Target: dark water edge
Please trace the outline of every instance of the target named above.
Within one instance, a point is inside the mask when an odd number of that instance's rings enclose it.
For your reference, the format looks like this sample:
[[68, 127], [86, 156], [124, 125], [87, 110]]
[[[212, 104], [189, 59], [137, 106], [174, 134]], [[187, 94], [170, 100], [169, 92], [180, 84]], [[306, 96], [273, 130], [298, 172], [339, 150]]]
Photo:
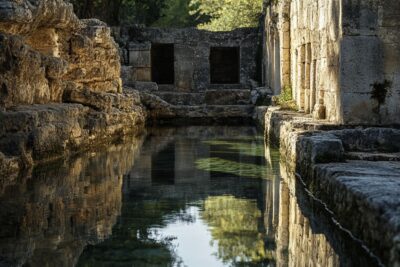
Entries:
[[301, 183], [294, 181], [288, 185], [280, 178], [289, 176], [279, 158], [279, 151], [265, 146], [261, 132], [254, 127], [206, 126], [150, 128], [146, 137], [136, 137], [124, 143], [112, 145], [106, 150], [83, 154], [75, 158], [42, 166], [15, 181], [8, 181], [0, 185], [0, 266], [194, 266], [376, 266], [377, 262], [361, 245], [334, 223], [331, 215], [322, 205], [307, 194]]

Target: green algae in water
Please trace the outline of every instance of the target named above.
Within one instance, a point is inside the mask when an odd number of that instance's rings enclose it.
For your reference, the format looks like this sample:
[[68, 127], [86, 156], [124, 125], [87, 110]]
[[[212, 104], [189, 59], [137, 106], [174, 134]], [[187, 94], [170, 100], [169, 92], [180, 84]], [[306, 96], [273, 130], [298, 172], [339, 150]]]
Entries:
[[239, 153], [244, 155], [264, 157], [264, 144], [261, 142], [254, 142], [250, 141], [247, 143], [243, 143], [243, 140], [230, 140], [210, 140], [206, 141], [203, 141], [203, 143], [212, 146], [212, 148], [218, 147], [219, 148], [218, 152], [227, 153]]
[[196, 160], [196, 168], [206, 171], [223, 173], [238, 176], [252, 178], [268, 179], [267, 174], [267, 170], [265, 165], [259, 165], [255, 164], [238, 162], [230, 160], [215, 157], [213, 158], [205, 158]]

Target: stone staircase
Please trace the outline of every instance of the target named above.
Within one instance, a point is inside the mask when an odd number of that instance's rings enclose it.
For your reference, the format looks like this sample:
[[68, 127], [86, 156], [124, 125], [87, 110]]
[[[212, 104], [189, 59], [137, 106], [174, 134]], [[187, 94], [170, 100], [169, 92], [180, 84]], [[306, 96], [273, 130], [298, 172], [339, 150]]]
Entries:
[[150, 112], [149, 116], [151, 121], [157, 121], [157, 123], [170, 123], [177, 124], [190, 122], [192, 124], [204, 124], [209, 123], [230, 124], [234, 123], [251, 124], [254, 111], [254, 106], [251, 102], [251, 90], [237, 90], [208, 90], [204, 92], [194, 93], [189, 93], [166, 91], [141, 92], [142, 101]]

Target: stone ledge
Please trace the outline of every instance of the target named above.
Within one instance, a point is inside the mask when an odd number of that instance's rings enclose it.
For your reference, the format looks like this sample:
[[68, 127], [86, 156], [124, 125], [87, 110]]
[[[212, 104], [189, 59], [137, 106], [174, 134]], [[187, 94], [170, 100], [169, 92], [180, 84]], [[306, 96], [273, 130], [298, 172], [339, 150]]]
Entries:
[[4, 155], [6, 160], [0, 160], [0, 170], [4, 171], [11, 170], [19, 171], [19, 168], [8, 168], [11, 159], [15, 162], [19, 162], [19, 167], [28, 167], [38, 163], [59, 158], [103, 144], [113, 142], [116, 138], [121, 138], [126, 135], [137, 134], [143, 129], [146, 115], [142, 107], [136, 106], [132, 107], [130, 111], [121, 110], [114, 108], [108, 112], [96, 111], [79, 104], [67, 104], [55, 104], [20, 106], [1, 112], [0, 113], [0, 150]]
[[330, 124], [323, 121], [314, 121], [309, 117], [297, 112], [283, 111], [278, 108], [269, 108], [265, 116], [266, 139], [270, 142], [279, 143], [282, 160], [289, 172], [296, 173], [301, 176], [309, 190], [332, 210], [340, 224], [351, 231], [354, 235], [365, 243], [381, 260], [385, 264], [392, 266], [400, 265], [400, 251], [399, 242], [397, 238], [400, 234], [400, 201], [398, 197], [400, 190], [400, 163], [384, 161], [375, 162], [367, 161], [348, 161], [345, 155], [362, 155], [366, 158], [372, 159], [368, 153], [377, 155], [388, 154], [394, 155], [400, 152], [399, 130], [388, 128], [362, 128], [344, 129], [344, 126]]

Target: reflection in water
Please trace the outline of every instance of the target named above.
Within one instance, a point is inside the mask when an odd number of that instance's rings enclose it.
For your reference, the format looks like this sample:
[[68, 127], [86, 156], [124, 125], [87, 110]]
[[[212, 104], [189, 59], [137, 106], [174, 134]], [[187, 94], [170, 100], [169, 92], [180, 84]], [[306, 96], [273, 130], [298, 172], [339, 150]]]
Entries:
[[0, 266], [74, 266], [86, 244], [100, 242], [109, 236], [121, 209], [123, 175], [131, 168], [141, 144], [141, 139], [135, 138], [124, 144], [111, 146], [107, 151], [96, 153], [91, 153], [78, 158], [53, 163], [44, 167], [39, 167], [3, 189], [0, 196]]
[[[322, 208], [306, 195], [301, 186], [288, 174], [280, 163], [278, 150], [264, 147], [264, 141], [253, 127], [184, 127], [151, 129], [144, 143], [137, 139], [130, 142], [110, 147], [106, 152], [90, 154], [40, 169], [1, 189], [0, 201], [0, 266], [133, 266], [137, 267], [170, 266], [210, 267], [217, 266], [312, 266], [369, 265], [373, 264], [361, 247], [342, 233]], [[281, 172], [287, 183], [281, 182]]]
[[229, 264], [245, 262], [257, 263], [267, 260], [264, 244], [264, 233], [259, 227], [262, 214], [255, 201], [244, 199], [239, 199], [232, 196], [214, 196], [206, 199], [204, 203], [204, 210], [201, 214], [203, 220], [207, 223], [211, 230], [212, 241], [216, 242], [218, 246], [218, 250], [217, 255], [224, 263]]

